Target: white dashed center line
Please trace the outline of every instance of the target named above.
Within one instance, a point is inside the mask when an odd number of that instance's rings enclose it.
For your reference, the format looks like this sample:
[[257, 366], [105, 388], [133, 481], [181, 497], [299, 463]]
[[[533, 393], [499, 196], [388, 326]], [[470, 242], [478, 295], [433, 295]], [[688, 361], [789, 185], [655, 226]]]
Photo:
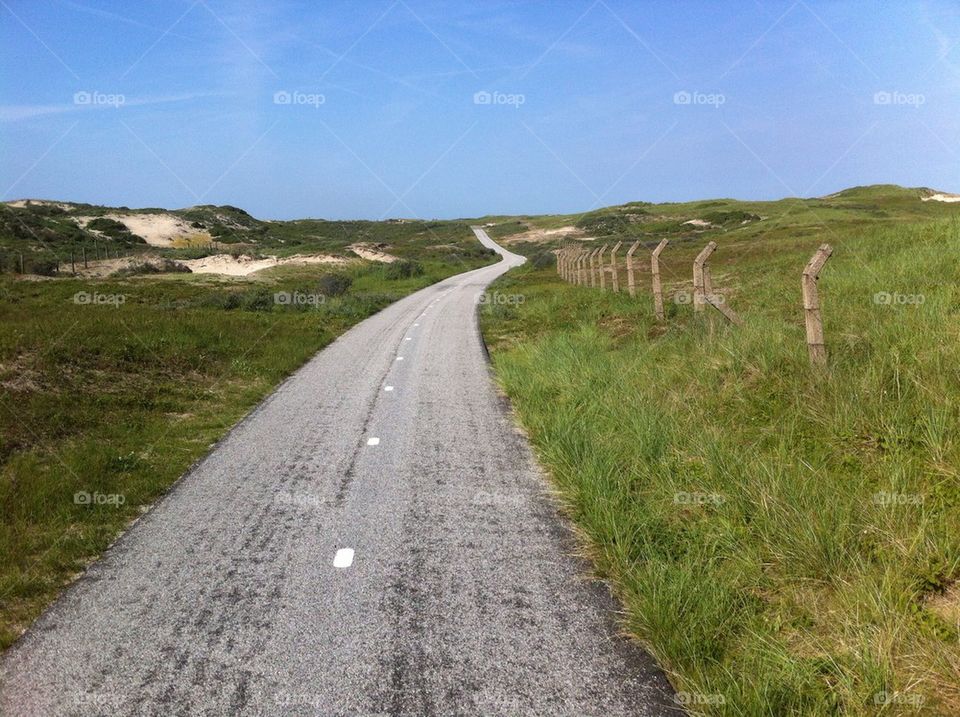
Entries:
[[379, 445], [380, 441], [379, 437], [372, 437], [367, 440], [367, 445], [370, 446], [374, 446]]
[[401, 361], [405, 359], [401, 356], [399, 356], [395, 359], [398, 361]]
[[389, 386], [385, 386], [384, 390], [387, 391], [393, 391], [395, 387], [387, 385]]
[[413, 327], [414, 326], [415, 327], [419, 327], [419, 323], [414, 323]]
[[337, 568], [346, 568], [351, 566], [354, 558], [354, 550], [350, 548], [343, 548], [336, 551], [333, 565]]
[[412, 337], [409, 337], [405, 338], [405, 341], [411, 341], [412, 339]]

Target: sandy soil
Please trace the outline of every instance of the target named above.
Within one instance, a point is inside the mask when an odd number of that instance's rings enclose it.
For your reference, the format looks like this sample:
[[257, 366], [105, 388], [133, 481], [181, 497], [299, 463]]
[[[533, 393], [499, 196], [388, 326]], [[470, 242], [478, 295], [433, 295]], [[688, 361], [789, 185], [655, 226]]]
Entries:
[[335, 264], [343, 264], [348, 261], [340, 257], [317, 255], [296, 255], [285, 258], [278, 258], [274, 256], [258, 259], [242, 255], [238, 257], [225, 254], [220, 254], [197, 259], [179, 261], [189, 267], [193, 273], [202, 274], [218, 274], [232, 276], [245, 276], [269, 268], [282, 265]]
[[712, 226], [710, 222], [705, 220], [697, 219], [694, 219], [683, 222], [684, 225], [692, 225], [698, 227], [703, 227], [703, 228]]
[[930, 196], [924, 197], [923, 196], [922, 201], [935, 201], [951, 203], [960, 202], [960, 195], [943, 193], [937, 193]]
[[589, 239], [589, 237], [582, 236], [582, 231], [573, 226], [565, 226], [554, 229], [548, 229], [532, 228], [525, 232], [511, 235], [503, 238], [502, 242], [506, 244], [518, 242], [537, 242], [548, 241], [556, 238]]
[[[205, 241], [209, 241], [209, 235], [205, 232], [200, 232], [183, 219], [173, 214], [159, 213], [155, 214], [106, 214], [105, 217], [122, 223], [133, 233], [143, 238], [151, 246], [168, 247], [173, 245], [175, 239], [182, 238], [196, 239], [201, 238]], [[81, 227], [85, 227], [95, 217], [79, 216], [74, 218]]]
[[27, 203], [46, 206], [55, 206], [65, 210], [69, 210], [72, 209], [72, 205], [65, 203], [45, 200], [29, 199], [22, 200], [7, 202], [8, 206], [19, 208], [25, 208]]
[[367, 260], [387, 263], [391, 263], [398, 261], [398, 257], [384, 252], [373, 246], [365, 244], [354, 244], [348, 248], [358, 256]]

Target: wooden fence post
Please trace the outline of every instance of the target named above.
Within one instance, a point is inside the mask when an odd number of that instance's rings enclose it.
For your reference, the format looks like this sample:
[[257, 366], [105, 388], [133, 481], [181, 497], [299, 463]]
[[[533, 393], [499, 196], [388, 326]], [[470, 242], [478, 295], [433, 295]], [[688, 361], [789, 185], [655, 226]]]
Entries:
[[596, 258], [601, 249], [596, 249], [590, 254], [589, 261], [590, 270], [589, 275], [589, 286], [592, 288], [597, 286], [596, 263]]
[[610, 264], [612, 283], [612, 289], [614, 293], [619, 293], [620, 289], [618, 270], [616, 262], [616, 253], [622, 245], [623, 241], [618, 241], [611, 251], [610, 258]]
[[[712, 240], [698, 255], [694, 263], [694, 295], [693, 299], [695, 311], [703, 311], [705, 306], [710, 305], [735, 325], [742, 326], [743, 320], [726, 302], [724, 298], [716, 296], [713, 291], [712, 278], [709, 267], [705, 264], [718, 246]], [[713, 325], [711, 320], [711, 334], [713, 329]]]
[[627, 274], [628, 292], [631, 297], [634, 297], [636, 293], [635, 277], [634, 273], [633, 258], [634, 253], [641, 243], [640, 241], [636, 241], [627, 252], [626, 257]]
[[693, 303], [695, 312], [702, 312], [706, 303], [707, 288], [705, 283], [704, 266], [712, 253], [716, 250], [717, 244], [711, 240], [697, 256], [694, 261], [693, 268], [693, 290], [694, 288]]
[[663, 239], [653, 251], [651, 255], [652, 288], [654, 299], [654, 307], [655, 315], [658, 320], [663, 321], [665, 317], [662, 289], [662, 284], [660, 274], [659, 257], [669, 243], [669, 239]]
[[609, 245], [605, 244], [601, 249], [598, 256], [599, 285], [602, 291], [606, 291], [606, 280], [605, 267], [603, 261], [603, 257]]
[[825, 367], [827, 359], [817, 283], [820, 272], [832, 253], [832, 247], [828, 244], [822, 244], [807, 264], [802, 275], [802, 282], [803, 304], [808, 348], [811, 365]]

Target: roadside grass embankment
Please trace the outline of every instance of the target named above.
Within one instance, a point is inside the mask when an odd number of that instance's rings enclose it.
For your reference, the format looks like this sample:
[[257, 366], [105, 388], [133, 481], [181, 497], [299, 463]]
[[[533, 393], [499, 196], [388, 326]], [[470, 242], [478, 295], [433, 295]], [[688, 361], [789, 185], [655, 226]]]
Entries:
[[[520, 267], [503, 277], [489, 290], [524, 299], [486, 303], [481, 316], [495, 371], [583, 539], [583, 547], [623, 601], [625, 625], [668, 670], [685, 708], [697, 715], [960, 714], [960, 289], [955, 258], [960, 250], [960, 223], [939, 221], [772, 242], [722, 243], [714, 257], [714, 284], [747, 323], [739, 329], [716, 314], [714, 336], [688, 303], [690, 264], [704, 242], [668, 248], [662, 262], [668, 317], [662, 325], [653, 320], [647, 250], [639, 250], [638, 298], [565, 284], [551, 268]], [[800, 272], [822, 240], [836, 249], [820, 280], [830, 370], [818, 374], [808, 363], [800, 299]]]
[[443, 261], [432, 258], [383, 265], [356, 261], [341, 267], [277, 267], [243, 279], [179, 274], [90, 280], [69, 278], [31, 281], [0, 277], [0, 550], [0, 648], [10, 645], [68, 581], [99, 555], [129, 522], [160, 495], [278, 383], [346, 329], [398, 299], [450, 275], [487, 264], [495, 257], [469, 248], [462, 261]]

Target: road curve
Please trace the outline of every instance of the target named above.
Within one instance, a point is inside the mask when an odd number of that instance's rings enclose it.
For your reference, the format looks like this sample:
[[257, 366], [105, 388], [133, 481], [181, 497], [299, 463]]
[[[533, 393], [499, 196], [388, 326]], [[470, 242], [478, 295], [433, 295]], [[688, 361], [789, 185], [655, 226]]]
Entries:
[[524, 259], [502, 249], [476, 228], [479, 241], [503, 254], [501, 263], [453, 277], [405, 298], [351, 329], [313, 358], [236, 427], [57, 601], [6, 654], [0, 666], [0, 715], [604, 715], [677, 714], [668, 683], [650, 658], [618, 633], [611, 597], [572, 553], [575, 547], [525, 440], [492, 385], [476, 318], [476, 303], [486, 284]]

